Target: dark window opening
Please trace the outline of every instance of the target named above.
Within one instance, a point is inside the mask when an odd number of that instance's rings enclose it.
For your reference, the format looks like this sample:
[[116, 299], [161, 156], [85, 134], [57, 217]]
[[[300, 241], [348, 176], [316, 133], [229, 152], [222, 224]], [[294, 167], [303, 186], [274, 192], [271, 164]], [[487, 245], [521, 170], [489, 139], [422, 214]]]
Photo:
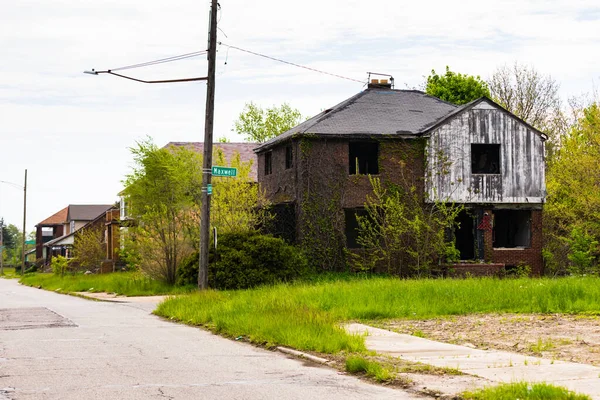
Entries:
[[271, 207], [270, 211], [273, 217], [269, 224], [269, 228], [267, 231], [275, 236], [283, 239], [292, 244], [296, 243], [296, 212], [295, 203], [279, 203], [281, 204], [276, 204]]
[[500, 144], [471, 144], [471, 152], [472, 174], [500, 174]]
[[264, 174], [266, 175], [270, 175], [272, 172], [272, 152], [266, 152], [265, 155]]
[[363, 174], [379, 174], [378, 165], [378, 158], [379, 146], [377, 142], [351, 142], [349, 145], [349, 171], [350, 175]]
[[346, 244], [348, 248], [358, 248], [362, 247], [358, 243], [359, 231], [359, 227], [358, 223], [357, 216], [368, 216], [367, 211], [363, 209], [345, 209], [345, 226]]
[[461, 260], [475, 260], [475, 247], [474, 216], [467, 210], [462, 210], [455, 221], [459, 224], [454, 229], [454, 234], [456, 242], [455, 245], [457, 250], [459, 250]]
[[292, 146], [288, 146], [286, 147], [285, 164], [285, 168], [288, 169], [292, 168], [293, 166], [293, 150]]
[[516, 248], [521, 247], [525, 248], [530, 247], [531, 239], [531, 210], [496, 210], [494, 213], [494, 225], [493, 232], [494, 236], [493, 245], [494, 248]]

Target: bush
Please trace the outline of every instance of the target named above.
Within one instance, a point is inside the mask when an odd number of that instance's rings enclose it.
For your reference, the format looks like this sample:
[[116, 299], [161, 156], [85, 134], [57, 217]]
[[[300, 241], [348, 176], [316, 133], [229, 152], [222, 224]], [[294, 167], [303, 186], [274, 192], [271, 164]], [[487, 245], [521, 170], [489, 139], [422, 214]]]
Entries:
[[64, 276], [65, 273], [69, 271], [70, 261], [70, 260], [60, 255], [56, 256], [54, 256], [51, 260], [51, 264], [52, 272], [56, 275]]
[[[307, 259], [300, 250], [281, 239], [255, 233], [233, 233], [220, 235], [216, 257], [213, 248], [209, 257], [209, 286], [216, 289], [244, 289], [254, 287], [259, 285], [290, 281], [298, 277], [307, 275], [309, 271]], [[178, 269], [177, 276], [177, 285], [197, 284], [198, 274], [198, 252], [183, 260]]]

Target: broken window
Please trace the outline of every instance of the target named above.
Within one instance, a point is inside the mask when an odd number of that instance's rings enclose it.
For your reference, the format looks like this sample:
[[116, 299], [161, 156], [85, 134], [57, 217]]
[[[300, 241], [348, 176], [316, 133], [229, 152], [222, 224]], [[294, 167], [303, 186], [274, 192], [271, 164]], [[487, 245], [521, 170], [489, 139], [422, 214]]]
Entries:
[[349, 142], [349, 171], [350, 175], [363, 174], [378, 174], [378, 155], [379, 149], [378, 142]]
[[521, 247], [525, 248], [530, 247], [531, 241], [531, 210], [496, 210], [494, 213], [494, 225], [493, 232], [494, 236], [493, 245], [494, 248], [516, 248]]
[[270, 175], [272, 172], [272, 152], [266, 152], [265, 155], [264, 174], [266, 175]]
[[358, 222], [357, 220], [357, 216], [367, 216], [368, 214], [366, 210], [362, 209], [345, 209], [345, 226], [346, 244], [348, 248], [358, 248], [362, 247], [358, 244], [359, 228]]
[[293, 150], [292, 146], [288, 146], [286, 147], [285, 164], [285, 168], [288, 169], [292, 168], [293, 166]]
[[471, 144], [471, 152], [472, 174], [500, 174], [500, 144]]

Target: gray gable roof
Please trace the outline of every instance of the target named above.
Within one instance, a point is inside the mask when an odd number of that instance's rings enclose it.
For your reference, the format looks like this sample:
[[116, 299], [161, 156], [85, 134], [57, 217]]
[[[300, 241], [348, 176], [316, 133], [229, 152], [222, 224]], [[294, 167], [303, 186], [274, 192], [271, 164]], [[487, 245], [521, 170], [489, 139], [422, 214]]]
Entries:
[[100, 215], [104, 213], [114, 205], [68, 205], [68, 212], [67, 221], [90, 221], [96, 219]]
[[381, 88], [368, 88], [360, 93], [317, 115], [273, 139], [269, 140], [255, 149], [257, 153], [297, 135], [312, 134], [323, 136], [355, 138], [382, 135], [417, 135], [457, 109], [456, 105], [451, 104], [416, 90], [396, 90]]

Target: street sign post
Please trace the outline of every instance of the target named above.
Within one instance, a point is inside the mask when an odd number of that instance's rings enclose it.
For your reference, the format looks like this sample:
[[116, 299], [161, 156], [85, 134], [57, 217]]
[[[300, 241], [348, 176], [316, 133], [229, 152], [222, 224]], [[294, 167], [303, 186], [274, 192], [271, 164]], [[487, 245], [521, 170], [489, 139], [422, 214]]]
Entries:
[[212, 175], [214, 176], [229, 177], [236, 177], [237, 175], [237, 169], [235, 168], [226, 167], [218, 166], [212, 166]]

